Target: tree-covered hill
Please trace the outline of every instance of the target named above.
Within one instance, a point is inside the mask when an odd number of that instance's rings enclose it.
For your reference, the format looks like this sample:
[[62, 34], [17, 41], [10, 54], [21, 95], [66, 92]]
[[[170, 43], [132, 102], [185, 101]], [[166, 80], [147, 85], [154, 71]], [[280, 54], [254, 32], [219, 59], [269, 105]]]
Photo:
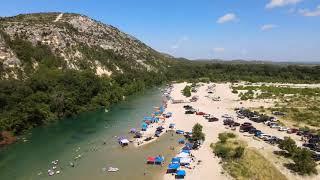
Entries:
[[152, 86], [156, 86], [174, 80], [236, 81], [240, 80], [253, 81], [284, 82], [301, 82], [305, 83], [320, 82], [320, 66], [281, 66], [266, 64], [233, 64], [190, 61], [186, 59], [178, 59], [154, 50], [135, 38], [120, 31], [116, 28], [96, 21], [82, 15], [66, 13], [40, 13], [14, 16], [0, 19], [0, 131], [10, 131], [19, 134], [30, 128], [51, 122], [66, 117], [72, 116], [85, 111], [101, 108], [106, 108], [112, 104], [122, 100], [124, 96], [130, 95]]

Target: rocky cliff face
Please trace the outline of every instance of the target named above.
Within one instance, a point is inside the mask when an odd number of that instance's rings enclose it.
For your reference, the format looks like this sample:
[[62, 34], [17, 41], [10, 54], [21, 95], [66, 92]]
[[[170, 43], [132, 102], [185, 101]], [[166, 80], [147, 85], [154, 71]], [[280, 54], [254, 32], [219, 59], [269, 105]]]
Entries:
[[[140, 41], [131, 36], [120, 31], [114, 27], [94, 20], [82, 15], [65, 13], [41, 13], [37, 14], [29, 14], [3, 18], [0, 19], [0, 68], [3, 72], [0, 78], [18, 78], [17, 74], [17, 70], [24, 75], [26, 62], [16, 51], [16, 49], [11, 47], [9, 41], [13, 41], [18, 39], [29, 42], [35, 47], [44, 45], [48, 47], [53, 54], [63, 60], [59, 68], [66, 68], [80, 70], [84, 68], [89, 68], [95, 71], [97, 75], [102, 75], [111, 76], [112, 74], [123, 73], [128, 70], [151, 71], [163, 71], [167, 66], [171, 58], [155, 51]], [[35, 58], [31, 58], [31, 66], [35, 71], [41, 62]]]

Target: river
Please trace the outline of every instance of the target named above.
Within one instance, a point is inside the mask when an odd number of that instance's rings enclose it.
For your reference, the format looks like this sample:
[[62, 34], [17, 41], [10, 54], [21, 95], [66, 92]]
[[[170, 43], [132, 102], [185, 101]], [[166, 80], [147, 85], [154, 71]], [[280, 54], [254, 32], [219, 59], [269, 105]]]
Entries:
[[[49, 125], [36, 128], [32, 130], [25, 136], [26, 140], [14, 144], [0, 150], [0, 174], [1, 180], [35, 180], [40, 179], [75, 180], [86, 180], [90, 179], [94, 180], [107, 179], [113, 180], [128, 179], [160, 179], [167, 166], [146, 165], [146, 160], [147, 156], [164, 155], [166, 159], [166, 165], [177, 152], [170, 150], [169, 146], [177, 146], [178, 135], [170, 133], [164, 135], [154, 142], [138, 148], [133, 147], [130, 143], [129, 147], [121, 148], [118, 144], [115, 136], [125, 135], [129, 137], [128, 130], [133, 127], [140, 127], [143, 116], [148, 115], [153, 111], [153, 107], [161, 105], [161, 92], [156, 88], [146, 91], [138, 95], [132, 96], [125, 101], [113, 106], [107, 114], [104, 110], [93, 112], [84, 113], [76, 117], [59, 121]], [[48, 169], [53, 167], [52, 160], [59, 160], [56, 170], [61, 170], [60, 174], [49, 177], [47, 173]], [[120, 168], [120, 171], [111, 173], [102, 171], [103, 166], [107, 168], [110, 166]], [[74, 167], [70, 167], [70, 162], [74, 163]], [[74, 158], [80, 155], [79, 159]]]

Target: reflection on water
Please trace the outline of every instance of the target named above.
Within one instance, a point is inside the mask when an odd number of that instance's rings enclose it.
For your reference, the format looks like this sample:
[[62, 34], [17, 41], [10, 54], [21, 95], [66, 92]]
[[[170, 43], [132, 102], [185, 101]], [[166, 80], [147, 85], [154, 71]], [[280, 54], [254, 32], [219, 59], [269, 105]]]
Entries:
[[[131, 146], [124, 148], [119, 147], [114, 136], [126, 135], [130, 137], [128, 133], [129, 129], [133, 127], [139, 127], [143, 116], [150, 114], [153, 110], [152, 107], [161, 103], [161, 95], [158, 90], [153, 89], [131, 98], [124, 102], [115, 106], [106, 114], [103, 110], [96, 112], [92, 112], [83, 114], [78, 117], [57, 122], [48, 126], [36, 128], [26, 136], [27, 142], [20, 142], [1, 150], [0, 155], [0, 174], [1, 180], [51, 179], [68, 180], [73, 179], [82, 180], [92, 179], [96, 180], [103, 179], [156, 179], [161, 173], [165, 171], [166, 167], [145, 165], [146, 156], [165, 155], [167, 163], [176, 152], [169, 149], [170, 146], [177, 146], [177, 140], [179, 136], [169, 133], [163, 136], [153, 143], [137, 148]], [[47, 176], [47, 170], [52, 167], [51, 161], [59, 159], [57, 169], [62, 173], [51, 177]], [[113, 173], [103, 172], [101, 168], [110, 166], [120, 168], [120, 171]], [[70, 167], [70, 163], [74, 163], [74, 167]]]

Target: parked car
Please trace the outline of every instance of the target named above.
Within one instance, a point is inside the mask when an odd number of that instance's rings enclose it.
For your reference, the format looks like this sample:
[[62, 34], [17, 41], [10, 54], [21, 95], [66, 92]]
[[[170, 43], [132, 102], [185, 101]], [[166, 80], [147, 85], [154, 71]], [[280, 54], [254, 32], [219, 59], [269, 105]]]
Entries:
[[223, 118], [231, 118], [231, 116], [227, 114], [222, 115]]
[[268, 125], [272, 122], [270, 121], [265, 121], [264, 124], [266, 125]]
[[189, 110], [193, 108], [193, 107], [189, 105], [186, 105], [182, 107], [185, 108], [183, 109]]
[[262, 131], [258, 130], [256, 130], [255, 133], [254, 133], [256, 137], [259, 137], [263, 134]]
[[208, 122], [214, 122], [219, 120], [219, 119], [215, 117], [212, 117], [208, 119]]
[[287, 132], [288, 134], [297, 133], [298, 131], [298, 129], [292, 128], [290, 129], [288, 129]]
[[274, 124], [270, 126], [270, 128], [277, 129], [281, 128], [280, 127], [279, 125], [275, 124]]
[[196, 112], [196, 115], [205, 115], [205, 113], [200, 111]]
[[202, 116], [206, 118], [212, 116], [209, 114], [205, 114]]
[[320, 153], [315, 153], [314, 151], [312, 154], [312, 159], [313, 157], [314, 161], [320, 161]]
[[184, 112], [186, 113], [184, 114], [194, 114], [195, 112], [196, 111], [188, 110]]
[[252, 126], [252, 123], [248, 122], [245, 122], [241, 125], [246, 126]]
[[279, 131], [288, 131], [290, 129], [286, 127], [281, 127], [280, 126]]
[[252, 127], [251, 127], [248, 132], [250, 133], [248, 134], [256, 134], [254, 133], [258, 130], [256, 128]]

